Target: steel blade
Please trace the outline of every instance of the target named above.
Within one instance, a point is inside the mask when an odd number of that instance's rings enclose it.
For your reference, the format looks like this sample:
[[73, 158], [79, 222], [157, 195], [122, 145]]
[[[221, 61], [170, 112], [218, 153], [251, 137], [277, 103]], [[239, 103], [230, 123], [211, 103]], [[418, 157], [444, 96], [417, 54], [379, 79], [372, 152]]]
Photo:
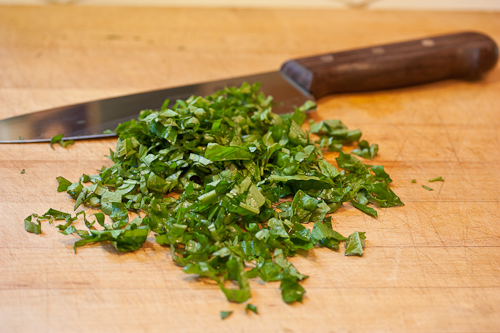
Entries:
[[252, 83], [260, 82], [262, 91], [266, 94], [273, 96], [275, 103], [273, 111], [277, 113], [285, 113], [293, 111], [293, 106], [300, 106], [309, 99], [315, 99], [301, 91], [283, 77], [281, 73], [278, 71], [214, 81], [117, 97], [65, 106], [0, 120], [0, 143], [23, 143], [48, 141], [56, 135], [63, 134], [65, 139], [85, 139], [114, 136], [111, 134], [102, 134], [106, 130], [114, 130], [118, 124], [137, 118], [141, 110], [150, 109], [159, 109], [167, 98], [173, 103], [178, 99], [185, 99], [193, 95], [205, 96], [230, 86], [240, 86], [243, 82]]

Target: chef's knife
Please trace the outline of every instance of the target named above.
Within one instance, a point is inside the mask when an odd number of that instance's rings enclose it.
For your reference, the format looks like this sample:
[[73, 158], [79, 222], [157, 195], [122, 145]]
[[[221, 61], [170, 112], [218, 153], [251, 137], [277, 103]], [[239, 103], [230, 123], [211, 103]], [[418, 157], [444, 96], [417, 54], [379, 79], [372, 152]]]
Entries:
[[84, 139], [110, 136], [114, 134], [104, 134], [104, 130], [114, 130], [118, 124], [138, 117], [140, 110], [159, 108], [167, 98], [172, 101], [187, 98], [192, 95], [208, 95], [229, 86], [239, 86], [244, 82], [252, 83], [261, 82], [261, 88], [263, 92], [274, 97], [275, 105], [273, 111], [279, 113], [292, 112], [294, 106], [299, 106], [309, 99], [317, 99], [336, 93], [364, 92], [385, 89], [397, 88], [455, 78], [470, 80], [477, 79], [494, 67], [498, 59], [498, 47], [492, 39], [485, 35], [473, 32], [465, 32], [454, 34], [436, 36], [404, 42], [302, 58], [285, 62], [279, 71], [147, 92], [60, 107], [6, 119], [0, 121], [0, 143], [14, 143], [48, 141], [55, 135], [64, 134], [65, 139]]

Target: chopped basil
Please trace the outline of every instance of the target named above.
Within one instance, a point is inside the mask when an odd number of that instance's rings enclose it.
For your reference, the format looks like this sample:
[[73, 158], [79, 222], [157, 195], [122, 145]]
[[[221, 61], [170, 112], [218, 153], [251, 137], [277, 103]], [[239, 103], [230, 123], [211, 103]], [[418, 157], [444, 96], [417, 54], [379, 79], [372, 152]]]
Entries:
[[50, 142], [50, 146], [53, 150], [54, 149], [53, 145], [57, 143], [58, 144], [64, 148], [65, 148], [73, 144], [74, 144], [74, 140], [65, 140], [63, 139], [64, 135], [62, 134], [58, 135], [57, 135], [51, 138]]
[[425, 185], [422, 185], [423, 188], [429, 191], [432, 191], [433, 189]]
[[252, 304], [248, 303], [245, 307], [245, 310], [246, 312], [251, 311], [255, 313], [256, 314], [258, 314], [258, 310], [256, 306]]
[[416, 183], [417, 182], [416, 179], [412, 179], [411, 181], [412, 183]]
[[363, 140], [358, 143], [358, 148], [351, 151], [352, 153], [367, 159], [373, 159], [376, 155], [378, 151], [379, 148], [377, 144], [370, 145], [366, 140]]
[[282, 296], [283, 300], [287, 303], [292, 303], [297, 301], [302, 303], [303, 296], [306, 290], [297, 282], [297, 278], [293, 276], [286, 276], [281, 280], [281, 284], [280, 288], [282, 291]]
[[72, 183], [68, 180], [63, 177], [60, 176], [56, 178], [59, 184], [59, 185], [57, 189], [58, 192], [62, 192], [67, 190], [68, 188]]
[[25, 169], [22, 169], [20, 173], [23, 174], [25, 174]]
[[330, 151], [340, 152], [344, 145], [356, 143], [358, 147], [352, 150], [351, 153], [367, 159], [373, 159], [377, 154], [379, 147], [376, 143], [371, 145], [365, 140], [361, 140], [362, 132], [358, 129], [354, 130], [350, 130], [339, 120], [324, 120], [319, 123], [310, 122], [310, 133], [316, 134], [319, 138], [316, 142], [321, 148], [325, 148]]
[[444, 181], [444, 179], [440, 176], [432, 179], [427, 180], [430, 182], [443, 181]]
[[[41, 233], [41, 222], [37, 219], [36, 218], [39, 217], [35, 214], [31, 214], [33, 215], [28, 216], [24, 221], [25, 230], [32, 233], [39, 234]], [[35, 217], [37, 223], [36, 223], [31, 220]]]
[[[306, 251], [316, 246], [338, 250], [340, 243], [346, 241], [346, 255], [363, 255], [364, 233], [356, 232], [347, 238], [332, 229], [331, 215], [346, 201], [367, 215], [377, 217], [376, 207], [390, 207], [404, 205], [390, 187], [391, 179], [382, 166], [365, 164], [355, 157], [340, 150], [344, 144], [358, 143], [357, 154], [372, 159], [379, 147], [360, 140], [361, 130], [350, 130], [338, 120], [324, 120], [310, 125], [310, 131], [321, 138], [316, 144], [301, 126], [306, 120], [305, 111], [316, 106], [311, 102], [295, 109], [293, 114], [279, 115], [272, 113], [272, 98], [259, 92], [259, 85], [244, 84], [240, 87], [227, 88], [208, 97], [195, 96], [177, 102], [170, 108], [167, 100], [159, 110], [143, 110], [138, 120], [132, 120], [117, 126], [118, 139], [115, 151], [110, 151], [111, 167], [102, 167], [97, 175], [83, 175], [75, 183], [59, 176], [57, 191], [66, 191], [75, 201], [75, 210], [82, 205], [101, 210], [91, 222], [82, 211], [74, 216], [52, 209], [37, 219], [39, 225], [25, 219], [26, 230], [40, 233], [40, 219], [64, 220], [63, 224], [57, 226], [63, 234], [72, 234], [79, 238], [74, 244], [75, 248], [91, 243], [108, 242], [119, 251], [125, 252], [139, 249], [152, 231], [158, 243], [169, 248], [172, 260], [186, 272], [215, 281], [229, 301], [245, 303], [251, 295], [249, 279], [258, 278], [264, 281], [279, 281], [283, 300], [288, 303], [302, 301], [305, 290], [299, 283], [309, 276], [300, 273], [287, 259], [301, 250]], [[322, 155], [322, 148], [338, 151], [337, 167], [329, 163]], [[72, 224], [78, 217], [83, 219], [88, 230], [77, 230]], [[129, 212], [139, 213], [139, 218], [130, 221]], [[62, 142], [62, 136], [53, 137], [51, 144]], [[247, 304], [246, 309], [258, 313], [255, 306]], [[222, 311], [221, 318], [226, 318], [232, 311]], [[302, 224], [313, 222], [312, 230]], [[253, 269], [245, 268], [251, 262]]]
[[229, 317], [233, 312], [234, 311], [221, 311], [220, 314], [222, 320], [223, 320]]
[[354, 233], [349, 236], [345, 243], [345, 254], [346, 256], [350, 256], [354, 255], [361, 256], [363, 255], [363, 249], [365, 246], [365, 238], [366, 240], [365, 232], [361, 232], [355, 231]]

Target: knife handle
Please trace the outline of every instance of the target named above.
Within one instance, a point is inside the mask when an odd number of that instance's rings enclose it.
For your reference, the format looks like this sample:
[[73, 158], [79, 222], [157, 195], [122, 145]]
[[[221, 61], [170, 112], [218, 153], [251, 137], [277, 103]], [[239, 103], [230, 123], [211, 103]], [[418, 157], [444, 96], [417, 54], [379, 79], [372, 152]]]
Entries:
[[492, 39], [485, 35], [473, 32], [462, 33], [438, 36], [399, 43], [376, 46], [360, 49], [326, 54], [287, 61], [281, 68], [282, 74], [316, 98], [320, 98], [335, 93], [362, 92], [403, 87], [448, 79], [460, 78], [467, 80], [477, 79], [494, 67], [498, 59], [498, 47]]

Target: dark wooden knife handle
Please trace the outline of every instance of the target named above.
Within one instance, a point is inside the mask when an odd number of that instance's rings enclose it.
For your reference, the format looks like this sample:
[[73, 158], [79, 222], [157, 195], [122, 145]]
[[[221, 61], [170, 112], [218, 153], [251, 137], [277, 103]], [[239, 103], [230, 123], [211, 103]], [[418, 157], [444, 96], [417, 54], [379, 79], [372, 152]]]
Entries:
[[287, 61], [281, 68], [281, 73], [317, 99], [334, 93], [362, 92], [403, 87], [447, 79], [458, 78], [469, 80], [476, 79], [494, 67], [498, 59], [498, 47], [492, 39], [483, 34], [472, 32], [464, 32], [456, 34], [437, 36], [399, 43], [375, 46], [366, 48], [303, 58]]

